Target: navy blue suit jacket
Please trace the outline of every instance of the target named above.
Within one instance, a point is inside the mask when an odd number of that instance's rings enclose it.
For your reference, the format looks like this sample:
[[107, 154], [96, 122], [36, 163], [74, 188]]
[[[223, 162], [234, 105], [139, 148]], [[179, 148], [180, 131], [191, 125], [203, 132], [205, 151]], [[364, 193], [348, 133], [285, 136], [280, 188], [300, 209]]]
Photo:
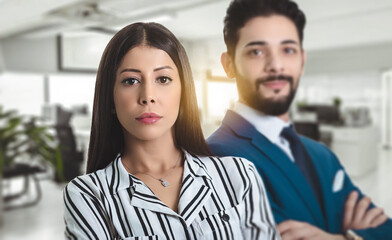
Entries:
[[[342, 233], [342, 226], [344, 211], [344, 204], [350, 192], [356, 189], [362, 197], [361, 191], [353, 184], [337, 158], [326, 146], [302, 136], [301, 140], [312, 159], [319, 178], [323, 201], [320, 205], [305, 178], [297, 167], [279, 147], [272, 143], [263, 135], [257, 131], [253, 125], [236, 113], [229, 110], [226, 115], [221, 125], [207, 140], [211, 150], [217, 156], [237, 156], [245, 158], [253, 162], [263, 178], [275, 219], [277, 223], [290, 219], [307, 222], [330, 233]], [[367, 240], [392, 239], [392, 219], [378, 227], [361, 230], [355, 231]], [[333, 184], [339, 170], [344, 175], [342, 188], [333, 190]]]

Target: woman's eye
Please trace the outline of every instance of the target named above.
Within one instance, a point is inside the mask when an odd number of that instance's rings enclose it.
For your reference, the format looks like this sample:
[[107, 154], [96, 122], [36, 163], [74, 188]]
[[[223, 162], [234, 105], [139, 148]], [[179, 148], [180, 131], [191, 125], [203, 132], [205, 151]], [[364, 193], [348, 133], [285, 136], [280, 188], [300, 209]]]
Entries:
[[126, 78], [128, 79], [124, 79], [121, 83], [127, 85], [134, 85], [138, 83], [140, 83], [140, 81], [138, 79], [134, 78]]
[[157, 82], [163, 84], [167, 84], [171, 82], [173, 80], [171, 78], [167, 77], [159, 77], [157, 80]]

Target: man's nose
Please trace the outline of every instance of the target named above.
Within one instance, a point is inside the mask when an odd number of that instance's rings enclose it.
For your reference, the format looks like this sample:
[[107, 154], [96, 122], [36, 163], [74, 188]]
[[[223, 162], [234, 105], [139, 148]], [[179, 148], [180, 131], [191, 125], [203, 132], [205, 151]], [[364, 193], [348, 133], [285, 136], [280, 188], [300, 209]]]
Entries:
[[265, 67], [265, 71], [269, 73], [282, 73], [284, 69], [283, 62], [281, 56], [277, 53], [270, 52], [267, 56], [266, 59]]

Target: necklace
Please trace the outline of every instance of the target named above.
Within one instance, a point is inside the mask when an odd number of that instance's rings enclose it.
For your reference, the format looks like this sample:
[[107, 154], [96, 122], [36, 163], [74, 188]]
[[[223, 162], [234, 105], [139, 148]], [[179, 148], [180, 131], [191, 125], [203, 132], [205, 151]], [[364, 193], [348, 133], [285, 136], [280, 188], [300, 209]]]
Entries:
[[[166, 175], [160, 178], [157, 178], [147, 173], [139, 172], [132, 173], [134, 174], [132, 175], [141, 174], [146, 175], [160, 182], [163, 187], [167, 187], [171, 185], [170, 184], [165, 178], [169, 176], [177, 166], [178, 163], [181, 158], [182, 154], [180, 153], [179, 157], [176, 161], [175, 164], [169, 171]], [[126, 166], [127, 165], [123, 162], [126, 169], [130, 172], [133, 172]]]

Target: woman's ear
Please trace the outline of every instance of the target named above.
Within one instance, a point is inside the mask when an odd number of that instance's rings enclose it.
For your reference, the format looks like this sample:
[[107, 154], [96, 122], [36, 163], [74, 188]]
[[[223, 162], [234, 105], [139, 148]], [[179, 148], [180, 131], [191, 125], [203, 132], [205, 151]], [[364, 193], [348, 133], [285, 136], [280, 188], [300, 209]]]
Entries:
[[221, 56], [221, 63], [226, 73], [227, 77], [231, 79], [235, 78], [234, 63], [231, 57], [227, 52], [223, 52]]

